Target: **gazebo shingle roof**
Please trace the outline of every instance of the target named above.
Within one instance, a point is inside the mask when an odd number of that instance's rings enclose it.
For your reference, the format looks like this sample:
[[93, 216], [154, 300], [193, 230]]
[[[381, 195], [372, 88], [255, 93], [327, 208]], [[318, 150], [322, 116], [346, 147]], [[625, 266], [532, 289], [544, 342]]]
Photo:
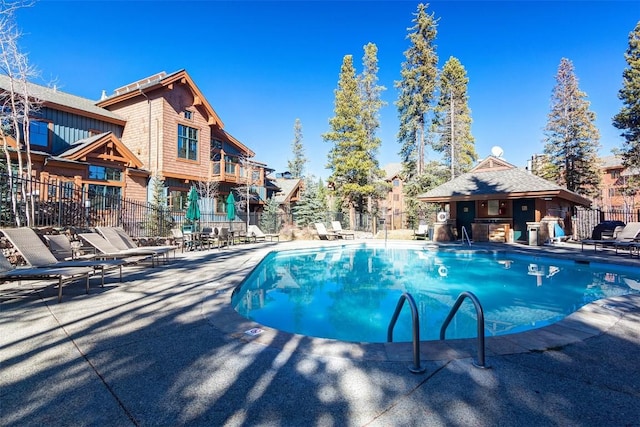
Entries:
[[591, 204], [590, 200], [561, 186], [537, 176], [525, 170], [516, 167], [492, 169], [483, 169], [477, 168], [418, 196], [420, 200], [428, 202], [444, 202], [462, 200], [475, 200], [495, 198], [548, 197], [560, 197], [587, 206]]

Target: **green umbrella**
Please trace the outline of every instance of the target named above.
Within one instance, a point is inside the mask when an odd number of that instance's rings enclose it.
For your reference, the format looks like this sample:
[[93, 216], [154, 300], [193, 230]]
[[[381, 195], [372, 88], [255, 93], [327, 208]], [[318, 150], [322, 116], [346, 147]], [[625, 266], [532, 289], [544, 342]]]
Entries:
[[227, 218], [231, 221], [235, 218], [236, 214], [235, 213], [235, 199], [232, 192], [230, 192], [226, 200], [227, 208]]
[[198, 194], [195, 188], [196, 187], [192, 187], [187, 197], [188, 203], [187, 212], [186, 210], [185, 218], [190, 222], [194, 222], [200, 219], [200, 210], [198, 202], [199, 198]]

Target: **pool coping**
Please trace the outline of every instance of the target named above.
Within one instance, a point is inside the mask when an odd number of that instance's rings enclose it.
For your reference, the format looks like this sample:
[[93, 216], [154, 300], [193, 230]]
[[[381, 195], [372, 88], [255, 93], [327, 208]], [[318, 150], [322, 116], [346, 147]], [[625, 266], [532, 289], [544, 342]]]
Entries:
[[[244, 279], [269, 252], [284, 250], [323, 248], [335, 246], [343, 246], [382, 244], [374, 240], [357, 240], [353, 242], [323, 242], [311, 247], [307, 241], [305, 246], [281, 244], [256, 249], [243, 264], [243, 274], [235, 274], [219, 283], [216, 291], [210, 292], [204, 297], [202, 311], [210, 324], [225, 334], [228, 339], [286, 350], [294, 350], [325, 357], [340, 357], [363, 361], [412, 362], [414, 358], [413, 342], [369, 343], [347, 342], [337, 340], [311, 337], [282, 331], [248, 320], [233, 309], [230, 302], [232, 294], [241, 284]], [[640, 294], [629, 294], [594, 301], [555, 323], [527, 331], [517, 333], [485, 337], [484, 352], [486, 357], [561, 349], [562, 347], [604, 334], [627, 314], [640, 306]], [[419, 341], [419, 356], [421, 361], [441, 361], [472, 358], [479, 361], [479, 339], [475, 338]], [[597, 263], [587, 254], [552, 254], [509, 246], [505, 248], [503, 244], [500, 248], [489, 245], [477, 245], [473, 248], [464, 247], [466, 251], [498, 253], [514, 253], [542, 257], [555, 256], [582, 262]], [[386, 243], [401, 246], [429, 247], [443, 251], [461, 250], [461, 245], [436, 245], [432, 243], [395, 241]], [[630, 265], [613, 260], [598, 260], [598, 264]]]

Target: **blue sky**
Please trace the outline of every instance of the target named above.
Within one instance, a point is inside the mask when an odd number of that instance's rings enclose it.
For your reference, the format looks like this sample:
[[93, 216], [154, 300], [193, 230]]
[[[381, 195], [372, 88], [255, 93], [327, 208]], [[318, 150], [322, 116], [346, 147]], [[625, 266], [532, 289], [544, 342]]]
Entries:
[[[308, 173], [325, 178], [330, 174], [325, 168], [330, 145], [320, 136], [329, 130], [328, 119], [333, 116], [334, 96], [343, 57], [351, 53], [358, 72], [362, 69], [363, 46], [371, 41], [378, 46], [379, 84], [387, 88], [382, 97], [388, 104], [380, 111], [382, 145], [378, 157], [381, 166], [399, 161], [396, 137], [398, 126], [394, 82], [398, 80], [404, 51], [409, 47], [406, 37], [419, 1], [65, 1], [41, 0], [18, 13], [18, 25], [24, 34], [19, 45], [40, 74], [39, 84], [56, 84], [59, 90], [96, 100], [104, 89], [110, 94], [117, 88], [161, 71], [172, 72], [185, 68], [224, 122], [226, 130], [256, 152], [255, 160], [266, 163], [278, 173], [288, 170], [295, 118], [301, 119]], [[432, 1], [428, 9], [439, 20], [436, 44], [441, 67], [451, 55], [457, 57], [467, 71], [469, 100], [478, 155], [484, 159], [495, 145], [503, 147], [505, 159], [517, 166], [525, 166], [528, 157], [543, 150], [543, 130], [547, 120], [558, 65], [564, 56], [573, 62], [580, 89], [586, 93], [601, 134], [601, 155], [607, 155], [623, 141], [610, 121], [622, 106], [616, 95], [621, 87], [629, 34], [640, 19], [640, 1]]]

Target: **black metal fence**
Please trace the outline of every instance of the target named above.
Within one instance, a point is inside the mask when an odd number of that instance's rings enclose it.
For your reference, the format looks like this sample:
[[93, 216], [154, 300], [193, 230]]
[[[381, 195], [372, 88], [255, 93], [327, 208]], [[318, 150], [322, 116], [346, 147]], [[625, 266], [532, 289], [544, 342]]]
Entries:
[[175, 226], [175, 220], [167, 208], [143, 202], [94, 193], [70, 180], [52, 179], [46, 181], [17, 177], [10, 177], [6, 174], [0, 174], [0, 226], [5, 227], [25, 226], [38, 227], [66, 227], [81, 228], [99, 226], [121, 226], [134, 236], [169, 236], [171, 228]]
[[[133, 237], [170, 237], [172, 228], [181, 228], [186, 222], [184, 210], [170, 210], [166, 207], [136, 200], [115, 197], [91, 192], [87, 186], [78, 185], [73, 180], [51, 179], [45, 181], [18, 177], [10, 177], [6, 174], [0, 174], [0, 227], [28, 226], [40, 228], [90, 228], [98, 226], [115, 226], [122, 227]], [[281, 213], [274, 215], [258, 212], [248, 212], [238, 209], [234, 221], [229, 221], [224, 213], [201, 212], [199, 227], [229, 227], [236, 230], [243, 230], [247, 223], [261, 226], [264, 232], [276, 233], [286, 226], [297, 225], [295, 215], [291, 213]], [[325, 212], [317, 220], [329, 224], [337, 219], [346, 228], [357, 230], [371, 231], [374, 227], [374, 220], [370, 215], [362, 214], [356, 215], [355, 224], [350, 224], [349, 218], [341, 213]]]

